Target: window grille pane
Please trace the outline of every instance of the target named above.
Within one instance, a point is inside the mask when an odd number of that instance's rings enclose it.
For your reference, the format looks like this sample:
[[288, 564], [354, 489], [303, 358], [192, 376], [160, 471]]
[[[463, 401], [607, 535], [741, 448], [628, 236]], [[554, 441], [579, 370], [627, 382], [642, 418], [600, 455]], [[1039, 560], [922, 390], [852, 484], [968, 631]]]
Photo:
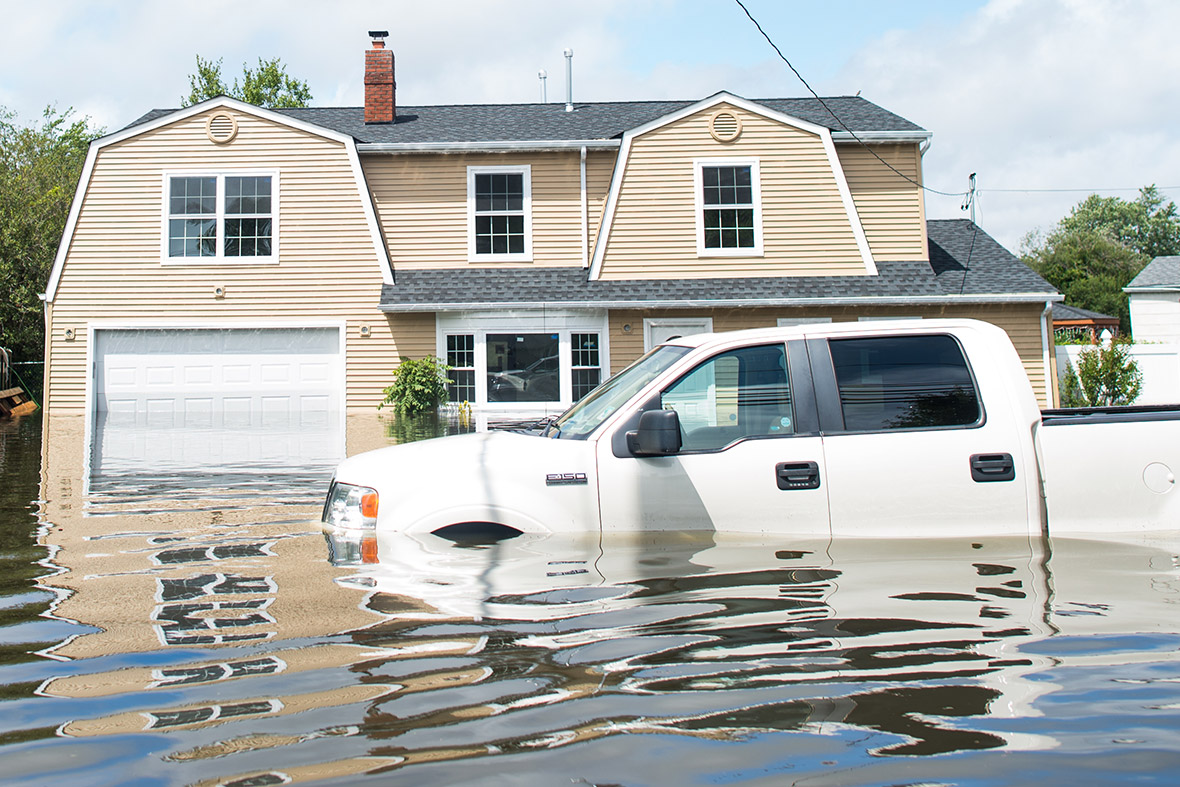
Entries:
[[600, 381], [601, 373], [600, 369], [574, 369], [572, 379], [572, 394], [574, 401], [579, 400], [599, 385]]
[[211, 177], [170, 178], [170, 193], [169, 210], [171, 215], [208, 215], [216, 213], [216, 178]]
[[271, 256], [271, 221], [268, 217], [257, 219], [226, 219], [225, 224], [226, 241], [225, 250], [225, 256]]
[[977, 394], [970, 371], [957, 341], [944, 335], [835, 340], [829, 342], [846, 428], [850, 431], [869, 431], [925, 427], [969, 426], [978, 422], [982, 415]]
[[475, 402], [475, 370], [452, 369], [448, 376], [451, 381], [447, 387], [449, 401], [454, 403], [469, 402]]
[[753, 210], [748, 208], [734, 209], [711, 209], [703, 211], [705, 248], [751, 248], [755, 246]]
[[576, 368], [583, 367], [596, 367], [600, 366], [599, 360], [598, 333], [573, 333], [571, 338], [572, 366]]
[[178, 257], [216, 256], [216, 221], [212, 219], [169, 219], [169, 256]]
[[524, 216], [502, 215], [476, 216], [476, 253], [504, 254], [511, 253], [523, 253], [525, 249], [524, 239]]
[[751, 166], [739, 166], [725, 167], [702, 167], [703, 201], [705, 205], [752, 205], [753, 199]]
[[523, 211], [523, 173], [488, 173], [490, 174], [475, 174], [475, 206], [477, 212]]
[[226, 177], [226, 213], [232, 215], [248, 215], [267, 214], [271, 212], [271, 177]]

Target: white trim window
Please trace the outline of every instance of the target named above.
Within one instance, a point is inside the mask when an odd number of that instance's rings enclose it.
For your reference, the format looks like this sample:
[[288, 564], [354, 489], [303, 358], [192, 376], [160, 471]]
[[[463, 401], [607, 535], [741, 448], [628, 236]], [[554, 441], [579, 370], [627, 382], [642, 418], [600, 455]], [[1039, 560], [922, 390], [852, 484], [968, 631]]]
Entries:
[[572, 401], [578, 401], [602, 382], [602, 367], [600, 351], [600, 338], [598, 332], [573, 332], [570, 339], [571, 355], [571, 371]]
[[757, 159], [703, 159], [694, 161], [697, 244], [698, 256], [706, 257], [727, 256], [761, 256], [763, 252], [762, 217], [760, 186], [760, 167]]
[[278, 261], [277, 236], [277, 173], [236, 172], [232, 173], [168, 173], [164, 179], [165, 206], [163, 258], [169, 263], [262, 263]]
[[468, 254], [470, 262], [501, 261], [532, 261], [531, 168], [528, 164], [520, 166], [468, 167]]

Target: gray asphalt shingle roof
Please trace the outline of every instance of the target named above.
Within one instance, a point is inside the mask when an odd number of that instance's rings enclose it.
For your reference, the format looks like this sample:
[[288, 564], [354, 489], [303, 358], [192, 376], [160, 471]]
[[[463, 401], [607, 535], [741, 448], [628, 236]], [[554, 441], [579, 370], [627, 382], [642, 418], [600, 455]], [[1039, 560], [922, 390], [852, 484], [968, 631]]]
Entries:
[[[623, 133], [698, 102], [678, 101], [576, 103], [574, 112], [567, 112], [560, 103], [415, 106], [398, 107], [395, 123], [365, 125], [362, 107], [319, 107], [273, 110], [298, 120], [352, 136], [360, 143], [458, 143], [581, 140], [603, 140], [621, 137]], [[835, 131], [872, 132], [924, 132], [919, 126], [858, 96], [824, 98], [835, 117], [814, 98], [755, 99], [753, 103]], [[176, 110], [157, 109], [131, 123], [128, 128], [163, 117]]]
[[1079, 320], [1118, 321], [1119, 317], [1104, 314], [1061, 303], [1054, 303], [1052, 310], [1052, 316], [1055, 321], [1074, 321]]
[[1128, 285], [1126, 289], [1141, 288], [1158, 288], [1163, 289], [1180, 288], [1180, 256], [1163, 256], [1154, 258]]
[[587, 306], [602, 308], [713, 305], [803, 305], [807, 302], [839, 300], [865, 302], [882, 299], [895, 303], [927, 301], [962, 295], [966, 301], [1013, 294], [1049, 296], [1057, 291], [968, 220], [928, 221], [932, 262], [878, 262], [878, 276], [827, 276], [588, 281], [587, 271], [579, 267], [458, 268], [396, 271], [395, 284], [382, 287], [381, 305], [388, 311], [424, 311], [483, 307], [492, 308], [543, 304], [552, 308]]

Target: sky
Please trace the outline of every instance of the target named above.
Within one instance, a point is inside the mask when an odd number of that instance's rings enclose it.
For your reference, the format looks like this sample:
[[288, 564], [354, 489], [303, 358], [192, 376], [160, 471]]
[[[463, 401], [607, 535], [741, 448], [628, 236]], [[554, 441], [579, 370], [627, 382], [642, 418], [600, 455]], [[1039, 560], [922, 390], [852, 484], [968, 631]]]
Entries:
[[[809, 90], [772, 49], [735, 0], [547, 0], [412, 2], [404, 0], [207, 0], [198, 4], [156, 0], [0, 0], [0, 104], [24, 123], [34, 123], [50, 104], [113, 132], [153, 108], [178, 107], [198, 57], [223, 61], [223, 74], [231, 78], [260, 59], [281, 58], [290, 74], [309, 83], [316, 106], [357, 106], [363, 104], [363, 56], [371, 30], [387, 30], [396, 59], [397, 101], [402, 105], [532, 102], [540, 100], [539, 70], [546, 69], [548, 100], [565, 101], [565, 48], [572, 48], [574, 101], [701, 99], [722, 89], [747, 98], [810, 96]], [[752, 14], [811, 88], [823, 96], [860, 95], [934, 133], [924, 164], [928, 218], [970, 217], [962, 208], [970, 174], [977, 173], [975, 213], [979, 225], [1016, 254], [1029, 231], [1046, 231], [1089, 193], [1133, 199], [1142, 185], [1156, 184], [1168, 199], [1180, 199], [1180, 6], [1174, 0], [743, 0]]]

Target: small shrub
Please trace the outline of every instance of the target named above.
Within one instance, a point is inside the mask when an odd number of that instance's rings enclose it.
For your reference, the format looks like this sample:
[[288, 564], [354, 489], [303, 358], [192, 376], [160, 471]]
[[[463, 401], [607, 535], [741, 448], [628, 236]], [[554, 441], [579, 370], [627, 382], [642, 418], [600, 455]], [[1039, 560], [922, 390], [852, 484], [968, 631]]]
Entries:
[[1075, 408], [1088, 406], [1077, 375], [1072, 364], [1066, 361], [1065, 373], [1059, 383], [1059, 392], [1061, 408]]
[[447, 385], [452, 382], [446, 374], [451, 368], [433, 355], [422, 359], [401, 358], [399, 366], [393, 373], [395, 378], [393, 384], [384, 389], [385, 398], [378, 409], [391, 404], [398, 414], [420, 413], [436, 410], [447, 399]]
[[1113, 340], [1108, 347], [1094, 347], [1083, 350], [1078, 357], [1077, 376], [1086, 406], [1099, 407], [1131, 404], [1138, 398], [1142, 383], [1142, 373], [1129, 353], [1130, 339], [1121, 338]]

